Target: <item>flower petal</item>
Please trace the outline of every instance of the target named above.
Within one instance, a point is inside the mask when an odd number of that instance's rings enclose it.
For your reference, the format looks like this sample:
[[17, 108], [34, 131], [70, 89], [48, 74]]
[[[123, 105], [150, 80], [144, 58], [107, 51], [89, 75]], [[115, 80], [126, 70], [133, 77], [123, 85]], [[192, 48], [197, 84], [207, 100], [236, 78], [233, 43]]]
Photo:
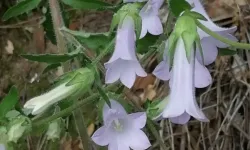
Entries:
[[148, 32], [153, 35], [159, 35], [163, 33], [163, 28], [160, 18], [157, 16], [148, 16], [150, 17], [141, 18], [143, 19], [142, 24], [143, 26], [147, 26], [144, 28], [147, 28]]
[[[204, 65], [208, 65], [214, 62], [215, 61], [218, 54], [218, 50], [216, 46], [213, 42], [214, 42], [213, 39], [214, 38], [208, 37], [207, 38], [203, 38], [201, 41], [202, 50], [204, 58]], [[200, 51], [197, 47], [196, 53], [196, 57], [201, 64], [203, 64], [202, 58], [201, 55]]]
[[127, 87], [130, 88], [132, 87], [134, 83], [136, 78], [136, 74], [134, 70], [133, 66], [129, 65], [125, 68], [122, 69], [124, 70], [123, 73], [121, 75], [120, 79], [123, 84]]
[[186, 106], [187, 104], [186, 108], [186, 112], [190, 115], [198, 120], [199, 120], [203, 122], [209, 122], [209, 121], [202, 111], [200, 109], [195, 99], [187, 101]]
[[135, 128], [140, 129], [144, 127], [146, 123], [147, 117], [145, 112], [137, 112], [139, 113], [135, 113], [129, 114], [129, 117], [132, 118], [132, 122], [133, 122]]
[[168, 61], [163, 60], [165, 61], [160, 62], [160, 65], [159, 63], [153, 72], [154, 75], [158, 78], [165, 81], [169, 80], [170, 78], [169, 66], [167, 62]]
[[134, 130], [129, 132], [131, 133], [127, 135], [129, 137], [126, 137], [128, 144], [129, 145], [131, 149], [138, 150], [143, 150], [149, 148], [151, 146], [150, 142], [148, 138], [144, 132], [140, 130]]
[[116, 63], [116, 61], [112, 63], [110, 63], [108, 68], [107, 69], [105, 78], [105, 82], [106, 84], [113, 83], [119, 79], [120, 77], [121, 68], [118, 62], [120, 61], [118, 59]]
[[[215, 45], [220, 48], [226, 48], [230, 46], [230, 45], [224, 43], [218, 40], [213, 38], [214, 42]], [[220, 35], [232, 41], [238, 41], [238, 39], [234, 36], [230, 34], [226, 33], [226, 34], [221, 33]]]
[[118, 139], [115, 139], [111, 142], [110, 143], [108, 147], [108, 150], [130, 150], [129, 146], [125, 143], [127, 142], [122, 140], [122, 139], [116, 138]]
[[111, 108], [106, 104], [104, 105], [103, 110], [103, 119], [105, 124], [107, 121], [108, 120], [113, 120], [109, 118], [111, 117], [128, 115], [127, 114], [127, 112], [126, 111], [121, 104], [114, 100], [110, 99], [111, 104]]
[[101, 146], [104, 146], [109, 144], [110, 140], [110, 135], [106, 134], [105, 133], [106, 128], [103, 126], [101, 127], [97, 130], [95, 131], [91, 138], [92, 138], [93, 141], [97, 144]]
[[147, 74], [143, 69], [139, 62], [137, 61], [133, 64], [136, 74], [141, 77], [146, 77], [147, 75]]
[[195, 87], [198, 88], [202, 88], [206, 87], [212, 83], [212, 78], [210, 73], [207, 68], [199, 63], [197, 59], [195, 59], [195, 76], [194, 74], [195, 82]]
[[186, 124], [190, 119], [190, 115], [185, 112], [181, 115], [173, 118], [169, 118], [172, 123], [179, 124]]

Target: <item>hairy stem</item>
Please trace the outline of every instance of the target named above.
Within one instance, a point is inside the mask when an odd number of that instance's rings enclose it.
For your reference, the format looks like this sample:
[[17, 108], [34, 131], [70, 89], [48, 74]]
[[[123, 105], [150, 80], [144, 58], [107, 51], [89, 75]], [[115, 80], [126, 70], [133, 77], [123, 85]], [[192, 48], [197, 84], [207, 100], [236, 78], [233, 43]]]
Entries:
[[[60, 5], [58, 0], [49, 0], [49, 4], [52, 18], [54, 30], [56, 38], [57, 45], [58, 51], [58, 53], [67, 53], [67, 49], [66, 42], [62, 34], [60, 34], [60, 30], [59, 29], [65, 26], [61, 12]], [[69, 70], [68, 64], [66, 62], [63, 69], [65, 73], [67, 71]]]

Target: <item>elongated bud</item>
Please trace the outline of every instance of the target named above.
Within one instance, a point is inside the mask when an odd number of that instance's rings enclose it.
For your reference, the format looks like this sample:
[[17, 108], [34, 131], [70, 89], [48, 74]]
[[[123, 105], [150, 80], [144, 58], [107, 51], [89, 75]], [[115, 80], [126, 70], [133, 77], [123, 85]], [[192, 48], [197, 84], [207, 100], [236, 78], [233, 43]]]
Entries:
[[92, 85], [94, 81], [94, 78], [95, 74], [93, 70], [88, 68], [82, 68], [75, 71], [68, 73], [67, 73], [58, 79], [58, 81], [53, 89], [44, 94], [31, 99], [25, 103], [24, 108], [31, 109], [32, 109], [32, 114], [35, 115], [45, 111], [47, 108], [56, 103], [62, 100], [67, 98], [72, 99], [76, 99], [82, 96]]

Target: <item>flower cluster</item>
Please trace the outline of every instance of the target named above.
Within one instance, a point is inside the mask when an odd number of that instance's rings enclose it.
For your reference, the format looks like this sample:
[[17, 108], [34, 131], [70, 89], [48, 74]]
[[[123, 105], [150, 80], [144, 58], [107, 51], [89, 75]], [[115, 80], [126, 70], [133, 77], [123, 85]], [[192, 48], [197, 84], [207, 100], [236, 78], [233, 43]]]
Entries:
[[[135, 34], [135, 25], [134, 21], [131, 16], [126, 16], [119, 27], [117, 31], [116, 39], [116, 43], [114, 52], [111, 58], [105, 65], [106, 70], [106, 74], [105, 83], [113, 83], [119, 79], [126, 87], [131, 88], [135, 81], [137, 75], [141, 77], [147, 76], [147, 73], [143, 69], [140, 64], [136, 56], [136, 51], [135, 43], [136, 39]], [[141, 10], [139, 14], [142, 20], [142, 27], [140, 38], [143, 38], [146, 34], [148, 32], [154, 35], [158, 35], [163, 33], [163, 29], [158, 13], [159, 10], [164, 1], [165, 0], [149, 0]], [[146, 0], [124, 0], [124, 2], [142, 2]]]

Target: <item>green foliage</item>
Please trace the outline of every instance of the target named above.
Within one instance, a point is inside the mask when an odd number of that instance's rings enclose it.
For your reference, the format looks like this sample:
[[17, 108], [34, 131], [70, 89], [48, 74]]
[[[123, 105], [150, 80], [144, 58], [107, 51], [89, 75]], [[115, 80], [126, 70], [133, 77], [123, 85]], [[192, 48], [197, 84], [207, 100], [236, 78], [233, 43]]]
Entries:
[[154, 45], [158, 38], [158, 36], [154, 36], [154, 35], [147, 34], [144, 38], [137, 40], [137, 44], [136, 42], [137, 47], [137, 49], [136, 47], [138, 53], [143, 54], [147, 52], [149, 48], [149, 47]]
[[7, 10], [3, 16], [3, 18], [1, 18], [5, 21], [13, 17], [15, 17], [31, 10], [37, 7], [38, 5], [41, 1], [42, 0], [24, 0]]
[[65, 62], [74, 58], [77, 56], [81, 55], [82, 53], [78, 50], [72, 52], [71, 53], [63, 54], [23, 54], [21, 55], [22, 57], [32, 61], [41, 62], [52, 64], [55, 64]]
[[49, 64], [43, 71], [42, 74], [44, 74], [50, 71], [59, 67], [60, 65], [61, 67], [61, 63], [57, 63], [53, 64]]
[[99, 9], [112, 6], [111, 4], [101, 1], [97, 0], [60, 0], [67, 5], [69, 5], [74, 8], [79, 9]]
[[221, 56], [227, 56], [227, 55], [231, 56], [237, 54], [237, 52], [238, 51], [227, 48], [218, 48], [218, 55]]
[[181, 13], [186, 10], [190, 10], [192, 8], [190, 4], [184, 0], [168, 0], [169, 4], [169, 7], [172, 12], [176, 17], [180, 16]]
[[0, 118], [3, 118], [10, 110], [14, 108], [18, 101], [18, 92], [15, 86], [11, 87], [11, 88], [8, 94], [2, 101], [0, 104]]

